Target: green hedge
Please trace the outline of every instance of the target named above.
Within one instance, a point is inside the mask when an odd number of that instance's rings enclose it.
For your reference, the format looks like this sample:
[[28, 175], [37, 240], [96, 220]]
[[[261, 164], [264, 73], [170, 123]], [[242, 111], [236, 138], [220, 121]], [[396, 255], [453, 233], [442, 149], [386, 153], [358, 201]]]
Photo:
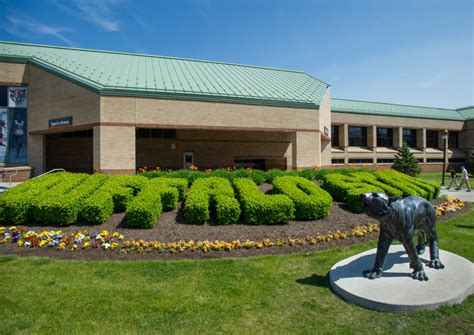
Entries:
[[57, 185], [66, 174], [61, 172], [59, 173], [54, 173], [33, 179], [14, 187], [11, 189], [3, 193], [0, 197], [0, 218], [1, 222], [12, 224], [24, 224], [33, 220], [32, 205], [33, 201], [44, 192]]
[[276, 177], [273, 181], [273, 187], [274, 193], [283, 194], [289, 197], [293, 202], [295, 206], [296, 214], [295, 212], [296, 219], [303, 220], [307, 220], [320, 219], [325, 217], [330, 213], [332, 206], [332, 198], [330, 194], [314, 183], [302, 177], [288, 176], [284, 176], [282, 177]]
[[163, 210], [170, 210], [176, 207], [178, 200], [184, 198], [185, 191], [188, 183], [186, 179], [174, 178], [158, 178], [149, 180], [141, 191], [131, 202], [128, 206], [126, 211], [127, 219], [127, 225], [131, 227], [142, 228], [150, 228], [154, 227]]
[[142, 176], [128, 175], [123, 176], [117, 176], [111, 177], [89, 197], [84, 200], [83, 209], [80, 218], [85, 221], [96, 224], [102, 224], [115, 212], [121, 212], [125, 210], [134, 197], [148, 181], [148, 179]]
[[192, 185], [185, 203], [184, 212], [185, 222], [195, 224], [205, 224], [210, 218], [210, 212], [215, 209], [217, 222], [220, 224], [229, 224], [236, 223], [240, 216], [240, 207], [238, 202], [235, 198], [232, 186], [228, 180], [220, 177], [209, 177], [196, 180]]
[[383, 192], [390, 196], [404, 197], [414, 195], [418, 195], [430, 200], [438, 196], [440, 191], [440, 187], [434, 184], [404, 174], [393, 170], [386, 170], [374, 172], [354, 172], [346, 174], [339, 174], [335, 173], [323, 175], [323, 188], [331, 194], [335, 200], [346, 202], [348, 206], [351, 210], [357, 211], [361, 207], [360, 194], [367, 192]]
[[35, 213], [35, 220], [36, 220], [46, 223], [56, 223], [62, 225], [70, 225], [78, 222], [83, 208], [83, 201], [92, 194], [110, 178], [109, 176], [102, 174], [96, 174], [89, 177], [76, 187], [70, 192], [59, 197], [50, 197], [46, 199], [42, 199], [39, 203], [39, 207], [40, 213]]
[[380, 187], [362, 182], [361, 180], [351, 175], [335, 174], [328, 174], [323, 177], [323, 188], [330, 193], [335, 200], [344, 202], [347, 204], [348, 208], [354, 211], [359, 211], [361, 206], [360, 194], [368, 192], [384, 192], [384, 190]]
[[256, 184], [252, 180], [245, 178], [237, 178], [233, 181], [237, 195], [243, 211], [244, 222], [251, 224], [266, 224], [287, 223], [294, 218], [295, 209], [292, 200], [287, 196], [282, 194], [270, 195], [266, 195], [259, 190]]
[[89, 176], [88, 174], [80, 174], [66, 173], [56, 185], [38, 195], [31, 203], [31, 209], [34, 221], [40, 223], [56, 223], [61, 221], [61, 214], [54, 212], [52, 204], [55, 203], [62, 203], [63, 199], [83, 183], [86, 182]]

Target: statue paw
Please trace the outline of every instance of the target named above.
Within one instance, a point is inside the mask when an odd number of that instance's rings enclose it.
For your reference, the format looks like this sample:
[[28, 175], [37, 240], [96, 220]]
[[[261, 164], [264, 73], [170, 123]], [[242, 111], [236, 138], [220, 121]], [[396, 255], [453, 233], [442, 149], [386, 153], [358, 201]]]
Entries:
[[413, 271], [411, 275], [413, 279], [421, 281], [427, 281], [428, 279], [427, 275], [426, 274], [423, 269], [419, 270]]
[[374, 279], [382, 277], [382, 271], [378, 270], [367, 270], [363, 271], [364, 278], [365, 277], [369, 279]]
[[438, 259], [432, 259], [434, 260], [430, 260], [427, 264], [428, 267], [438, 269], [443, 269], [445, 267], [443, 263]]

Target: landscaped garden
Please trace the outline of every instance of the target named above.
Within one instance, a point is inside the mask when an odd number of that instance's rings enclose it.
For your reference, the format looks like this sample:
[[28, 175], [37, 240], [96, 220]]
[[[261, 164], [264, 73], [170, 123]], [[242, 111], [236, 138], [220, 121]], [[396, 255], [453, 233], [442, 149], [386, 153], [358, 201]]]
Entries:
[[[197, 333], [219, 332], [284, 333], [337, 333], [402, 331], [409, 333], [448, 331], [467, 334], [474, 325], [474, 301], [471, 296], [463, 304], [431, 311], [395, 314], [372, 312], [345, 302], [333, 294], [328, 287], [327, 274], [333, 264], [344, 258], [375, 246], [379, 228], [377, 219], [360, 210], [360, 193], [377, 191], [400, 197], [417, 194], [431, 200], [438, 211], [440, 247], [474, 260], [474, 240], [471, 235], [474, 219], [474, 208], [454, 198], [437, 198], [440, 186], [392, 170], [374, 171], [364, 169], [281, 171], [267, 171], [239, 170], [148, 172], [133, 176], [117, 176], [58, 173], [34, 179], [18, 186], [0, 196], [0, 218], [3, 224], [0, 228], [0, 318], [0, 333], [94, 333], [120, 329], [120, 333]], [[194, 260], [190, 258], [223, 258], [212, 260]], [[260, 257], [233, 258], [252, 255], [264, 255]], [[156, 259], [181, 261], [157, 262]]]
[[[439, 193], [439, 186], [392, 170], [374, 171], [367, 169], [347, 169], [337, 170], [309, 169], [297, 171], [270, 170], [266, 172], [248, 169], [223, 169], [203, 172], [192, 169], [171, 172], [153, 171], [131, 176], [117, 176], [58, 173], [43, 176], [17, 186], [0, 196], [0, 219], [4, 226], [0, 228], [0, 252], [70, 258], [162, 259], [216, 257], [237, 256], [311, 251], [352, 244], [376, 238], [379, 228], [377, 219], [360, 210], [360, 195], [365, 192], [383, 192], [391, 196], [421, 195], [439, 207], [438, 214], [450, 213], [447, 208], [462, 209], [463, 203], [450, 200], [435, 199]], [[75, 252], [58, 253], [56, 249]]]

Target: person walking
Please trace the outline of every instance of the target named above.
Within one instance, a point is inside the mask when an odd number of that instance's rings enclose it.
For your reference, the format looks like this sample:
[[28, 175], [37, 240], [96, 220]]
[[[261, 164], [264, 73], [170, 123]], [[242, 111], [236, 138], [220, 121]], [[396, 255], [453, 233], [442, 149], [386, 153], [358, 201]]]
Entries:
[[456, 188], [459, 188], [459, 186], [457, 182], [457, 175], [454, 169], [451, 169], [450, 174], [451, 172], [451, 179], [449, 184], [447, 188], [448, 190], [454, 185], [456, 185]]
[[469, 181], [468, 173], [465, 167], [466, 166], [461, 166], [461, 181], [458, 187], [457, 186], [457, 190], [461, 190], [462, 187], [465, 182], [467, 187], [468, 188], [467, 192], [471, 192], [471, 189]]

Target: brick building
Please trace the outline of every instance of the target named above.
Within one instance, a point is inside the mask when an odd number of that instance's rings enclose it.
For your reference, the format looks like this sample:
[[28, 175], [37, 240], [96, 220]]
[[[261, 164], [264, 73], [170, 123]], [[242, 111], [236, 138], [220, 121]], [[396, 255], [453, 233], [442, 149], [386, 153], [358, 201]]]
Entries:
[[474, 106], [456, 110], [332, 99], [329, 85], [302, 72], [251, 66], [156, 56], [0, 42], [0, 125], [3, 129], [0, 141], [0, 165], [32, 167], [36, 175], [52, 168], [64, 168], [70, 171], [101, 171], [109, 173], [131, 173], [144, 166], [176, 169], [194, 164], [201, 168], [213, 168], [231, 166], [246, 166], [267, 169], [275, 167], [285, 169], [346, 164], [390, 164], [394, 154], [403, 141], [408, 142], [425, 169], [438, 168], [443, 158], [443, 133], [449, 131], [449, 147], [447, 160], [456, 164], [472, 159], [474, 147]]

